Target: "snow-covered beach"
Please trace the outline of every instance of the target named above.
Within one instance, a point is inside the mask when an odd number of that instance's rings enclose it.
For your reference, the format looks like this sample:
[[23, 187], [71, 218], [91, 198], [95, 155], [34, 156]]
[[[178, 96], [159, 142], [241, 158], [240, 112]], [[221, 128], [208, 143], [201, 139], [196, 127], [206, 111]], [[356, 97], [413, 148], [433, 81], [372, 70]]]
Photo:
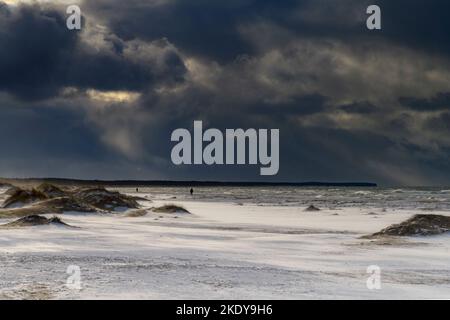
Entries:
[[[58, 215], [65, 222], [78, 228], [66, 228], [52, 225], [0, 230], [0, 299], [284, 299], [450, 299], [450, 234], [428, 237], [402, 237], [395, 241], [384, 243], [360, 238], [425, 211], [400, 206], [389, 208], [390, 204], [365, 206], [342, 203], [325, 204], [318, 195], [331, 191], [304, 190], [298, 193], [318, 196], [312, 201], [320, 207], [321, 211], [307, 212], [303, 203], [290, 202], [286, 197], [287, 192], [276, 193], [263, 204], [253, 200], [265, 192], [254, 188], [221, 191], [217, 194], [231, 193], [229, 197], [208, 199], [206, 190], [197, 190], [193, 197], [179, 195], [187, 190], [141, 188], [138, 195], [152, 201], [140, 201], [141, 206], [147, 209], [170, 203], [185, 207], [192, 214], [173, 214], [152, 212], [140, 217], [127, 217], [126, 212], [104, 215], [73, 213]], [[367, 286], [367, 267], [377, 265], [381, 271], [381, 290], [369, 290]], [[66, 286], [69, 266], [78, 266], [80, 271], [81, 290]], [[433, 214], [450, 215], [445, 202], [450, 193], [435, 191], [442, 197], [444, 205], [434, 210]], [[367, 191], [343, 190], [357, 198], [367, 197]], [[120, 190], [135, 196], [134, 188]], [[1, 219], [1, 225], [15, 219]], [[279, 205], [281, 201], [290, 205]], [[391, 190], [394, 195], [400, 191]]]

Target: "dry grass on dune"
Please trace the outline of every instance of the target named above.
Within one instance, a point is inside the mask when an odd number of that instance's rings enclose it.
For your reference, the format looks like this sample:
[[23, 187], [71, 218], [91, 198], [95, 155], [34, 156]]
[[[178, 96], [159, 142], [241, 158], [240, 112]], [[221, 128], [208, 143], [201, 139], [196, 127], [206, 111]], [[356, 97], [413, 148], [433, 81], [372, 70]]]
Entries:
[[9, 193], [9, 197], [5, 200], [2, 207], [5, 208], [9, 208], [15, 205], [19, 205], [20, 206], [38, 201], [49, 199], [47, 195], [35, 189], [29, 190], [25, 190], [18, 188], [12, 190], [11, 189], [7, 191]]
[[122, 194], [118, 192], [109, 191], [103, 188], [87, 188], [63, 189], [50, 184], [45, 183], [31, 189], [25, 189], [14, 187], [7, 191], [8, 198], [4, 202], [3, 207], [0, 211], [0, 218], [19, 217], [24, 217], [30, 215], [39, 214], [63, 213], [68, 211], [81, 212], [89, 212], [106, 213], [113, 212], [118, 208], [138, 209], [139, 205], [136, 198]]
[[152, 211], [158, 213], [171, 213], [169, 214], [179, 213], [190, 214], [190, 212], [188, 210], [181, 206], [170, 204], [162, 206], [161, 207], [153, 208]]
[[7, 228], [5, 229], [15, 228], [30, 227], [34, 226], [51, 225], [68, 227], [72, 227], [71, 226], [67, 224], [57, 217], [47, 218], [42, 216], [36, 215], [30, 215], [25, 217], [24, 217], [17, 220], [0, 226], [0, 228]]
[[450, 232], [450, 217], [446, 216], [430, 214], [418, 214], [420, 215], [415, 215], [411, 218], [399, 224], [395, 224], [388, 227], [378, 232], [368, 236], [362, 237], [366, 239], [371, 239], [383, 237], [388, 236], [426, 236], [444, 234], [442, 233]]

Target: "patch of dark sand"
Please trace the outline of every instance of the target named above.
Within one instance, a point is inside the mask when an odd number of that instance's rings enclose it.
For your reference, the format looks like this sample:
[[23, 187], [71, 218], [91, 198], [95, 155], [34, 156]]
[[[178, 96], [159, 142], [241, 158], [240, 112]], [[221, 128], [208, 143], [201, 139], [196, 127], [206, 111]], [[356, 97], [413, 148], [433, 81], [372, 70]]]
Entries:
[[309, 212], [316, 212], [321, 210], [313, 205], [310, 205], [309, 207], [304, 210], [304, 211]]
[[17, 228], [37, 226], [50, 225], [69, 227], [73, 227], [67, 224], [57, 217], [48, 218], [38, 215], [31, 215], [19, 219], [17, 220], [0, 226], [0, 228]]
[[133, 210], [125, 214], [125, 217], [141, 217], [147, 215], [147, 210], [143, 209], [139, 209], [137, 210]]
[[364, 239], [371, 239], [388, 236], [429, 236], [442, 234], [450, 231], [450, 217], [446, 216], [429, 214], [418, 214], [420, 215], [415, 215], [411, 218], [399, 224], [395, 224], [388, 227], [374, 234], [362, 237]]
[[166, 205], [159, 207], [150, 209], [154, 212], [158, 213], [162, 213], [177, 214], [175, 213], [182, 214], [190, 214], [190, 212], [184, 208], [180, 206], [169, 204], [170, 205]]
[[359, 239], [366, 239], [370, 241], [363, 241], [358, 243], [346, 244], [349, 246], [367, 247], [376, 246], [383, 246], [406, 247], [429, 246], [429, 244], [421, 242], [409, 241], [407, 239], [403, 238], [396, 237], [390, 236], [384, 236], [386, 237], [372, 238], [368, 238], [362, 237]]

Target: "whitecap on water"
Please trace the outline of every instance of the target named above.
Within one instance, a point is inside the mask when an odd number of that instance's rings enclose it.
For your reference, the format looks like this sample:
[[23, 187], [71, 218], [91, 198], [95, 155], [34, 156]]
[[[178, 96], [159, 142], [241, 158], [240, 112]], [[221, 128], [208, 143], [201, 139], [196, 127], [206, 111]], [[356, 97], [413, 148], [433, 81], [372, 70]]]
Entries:
[[360, 195], [368, 195], [373, 193], [369, 191], [368, 191], [357, 191], [353, 194]]

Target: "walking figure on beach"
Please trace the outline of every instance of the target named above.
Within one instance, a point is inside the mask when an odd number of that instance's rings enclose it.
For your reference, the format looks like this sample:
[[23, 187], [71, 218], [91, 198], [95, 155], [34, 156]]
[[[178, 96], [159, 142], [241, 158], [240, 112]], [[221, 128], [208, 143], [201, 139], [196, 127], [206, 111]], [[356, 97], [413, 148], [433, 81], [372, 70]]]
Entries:
[[192, 196], [194, 192], [193, 188], [191, 188], [190, 191], [191, 196]]

